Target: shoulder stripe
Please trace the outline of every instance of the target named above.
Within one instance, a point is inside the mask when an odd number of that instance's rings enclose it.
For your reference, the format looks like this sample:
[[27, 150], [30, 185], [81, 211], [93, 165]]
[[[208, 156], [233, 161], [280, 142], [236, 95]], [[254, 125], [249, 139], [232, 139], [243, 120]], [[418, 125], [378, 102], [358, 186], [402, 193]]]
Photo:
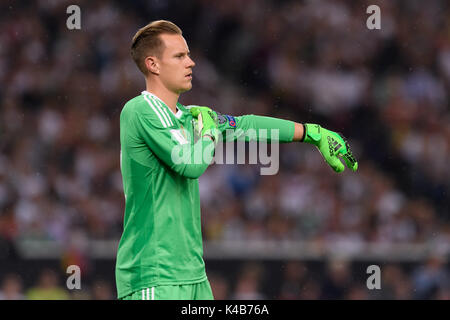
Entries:
[[170, 117], [168, 113], [167, 112], [166, 108], [159, 100], [155, 99], [155, 102], [156, 104], [163, 116], [169, 126], [173, 126], [173, 122], [172, 122]]
[[166, 123], [163, 119], [160, 114], [157, 110], [154, 105], [150, 100], [147, 95], [144, 94], [144, 98], [147, 102], [157, 115], [161, 122], [164, 127], [167, 128], [167, 124]]
[[169, 108], [162, 106], [163, 109], [168, 118], [169, 118], [171, 126], [173, 126], [173, 122], [167, 110]]

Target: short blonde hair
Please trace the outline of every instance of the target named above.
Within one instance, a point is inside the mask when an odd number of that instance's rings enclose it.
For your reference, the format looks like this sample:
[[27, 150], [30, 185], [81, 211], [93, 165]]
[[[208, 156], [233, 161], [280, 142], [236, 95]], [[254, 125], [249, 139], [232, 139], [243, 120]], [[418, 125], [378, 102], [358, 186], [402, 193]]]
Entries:
[[134, 61], [140, 70], [145, 75], [149, 74], [145, 64], [145, 58], [151, 55], [159, 57], [161, 56], [165, 45], [159, 36], [162, 34], [177, 34], [182, 35], [182, 30], [172, 22], [165, 20], [158, 20], [150, 23], [138, 30], [132, 40], [131, 51], [131, 55]]

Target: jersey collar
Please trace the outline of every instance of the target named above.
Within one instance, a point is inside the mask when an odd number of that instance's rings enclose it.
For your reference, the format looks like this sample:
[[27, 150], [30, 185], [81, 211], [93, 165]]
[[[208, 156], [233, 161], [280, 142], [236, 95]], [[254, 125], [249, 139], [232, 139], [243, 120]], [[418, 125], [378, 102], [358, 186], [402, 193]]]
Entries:
[[149, 95], [156, 99], [158, 99], [163, 105], [164, 106], [177, 118], [180, 119], [183, 113], [183, 111], [178, 106], [178, 102], [177, 105], [177, 112], [175, 113], [164, 103], [165, 102], [154, 94], [146, 90], [142, 91], [141, 94], [145, 95]]

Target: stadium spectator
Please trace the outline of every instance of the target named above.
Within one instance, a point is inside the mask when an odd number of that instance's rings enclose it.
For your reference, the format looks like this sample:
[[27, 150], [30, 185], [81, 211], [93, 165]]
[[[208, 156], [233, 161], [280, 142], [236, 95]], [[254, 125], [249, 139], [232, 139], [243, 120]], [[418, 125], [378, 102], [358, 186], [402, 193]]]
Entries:
[[0, 300], [25, 300], [25, 297], [23, 293], [23, 286], [21, 278], [17, 274], [11, 273], [5, 275], [2, 281], [0, 288]]
[[54, 270], [50, 269], [44, 269], [39, 276], [38, 283], [34, 286], [30, 288], [26, 291], [26, 296], [28, 300], [66, 300], [70, 298], [68, 291], [59, 285], [58, 274]]

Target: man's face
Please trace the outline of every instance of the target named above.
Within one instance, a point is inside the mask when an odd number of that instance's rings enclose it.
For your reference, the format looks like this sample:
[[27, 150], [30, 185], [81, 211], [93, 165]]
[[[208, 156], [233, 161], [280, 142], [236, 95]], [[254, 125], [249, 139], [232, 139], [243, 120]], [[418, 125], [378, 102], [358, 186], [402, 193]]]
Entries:
[[175, 34], [162, 34], [160, 37], [164, 44], [162, 55], [158, 60], [159, 70], [159, 76], [163, 84], [171, 91], [179, 94], [189, 90], [192, 88], [192, 69], [195, 65], [195, 64], [188, 54], [190, 54], [188, 46], [185, 40], [181, 35]]

